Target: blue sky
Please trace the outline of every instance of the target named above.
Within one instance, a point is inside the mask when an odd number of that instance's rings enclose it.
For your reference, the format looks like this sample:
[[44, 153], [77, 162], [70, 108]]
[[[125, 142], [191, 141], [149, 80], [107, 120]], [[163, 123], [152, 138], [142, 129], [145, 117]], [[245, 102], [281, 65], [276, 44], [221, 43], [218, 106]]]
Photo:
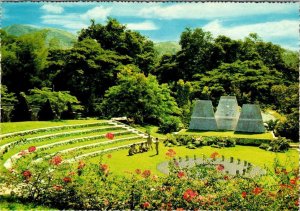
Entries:
[[299, 27], [298, 4], [294, 3], [186, 3], [137, 3], [99, 2], [85, 3], [81, 2], [77, 3], [50, 3], [45, 2], [35, 3], [31, 2], [15, 3], [8, 2], [2, 4], [2, 27], [8, 26], [14, 24], [25, 24], [40, 27], [47, 27], [58, 28], [69, 31], [76, 34], [82, 28], [88, 27], [90, 23], [90, 19], [95, 19], [97, 23], [105, 23], [107, 17], [112, 17], [118, 19], [122, 24], [126, 24], [129, 29], [136, 30], [156, 42], [163, 41], [178, 41], [181, 33], [186, 27], [196, 28], [201, 27], [206, 31], [210, 31], [215, 37], [221, 33], [234, 39], [242, 39], [250, 33], [254, 32], [258, 34], [263, 40], [272, 42], [293, 50], [298, 50], [299, 42]]

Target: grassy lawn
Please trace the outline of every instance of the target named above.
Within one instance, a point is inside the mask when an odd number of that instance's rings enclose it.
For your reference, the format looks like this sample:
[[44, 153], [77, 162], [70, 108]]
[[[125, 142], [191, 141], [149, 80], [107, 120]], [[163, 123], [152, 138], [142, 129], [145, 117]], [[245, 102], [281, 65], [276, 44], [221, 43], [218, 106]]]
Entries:
[[276, 111], [269, 109], [268, 109], [264, 112], [267, 114], [271, 114], [272, 115], [277, 119], [281, 121], [283, 121], [287, 118], [286, 117], [280, 114]]
[[[291, 168], [287, 166], [298, 167], [298, 153], [296, 150], [292, 149], [285, 153], [276, 153], [263, 150], [257, 147], [245, 146], [238, 146], [231, 148], [226, 148], [218, 149], [207, 146], [201, 148], [193, 149], [189, 149], [183, 146], [178, 147], [171, 147], [177, 152], [176, 157], [180, 156], [184, 158], [187, 155], [192, 158], [195, 154], [198, 158], [202, 156], [202, 154], [209, 156], [214, 152], [217, 152], [222, 155], [229, 159], [229, 157], [239, 158], [242, 160], [246, 160], [258, 166], [263, 167], [272, 168], [273, 163], [275, 158], [279, 159], [281, 163], [288, 168]], [[108, 158], [105, 154], [102, 158], [102, 162], [109, 164], [111, 170], [114, 174], [123, 175], [128, 171], [133, 172], [138, 168], [143, 170], [147, 169], [151, 170], [156, 175], [164, 175], [157, 170], [157, 164], [165, 161], [169, 159], [165, 154], [169, 148], [160, 143], [159, 151], [159, 155], [155, 155], [157, 151], [151, 150], [148, 152], [136, 154], [133, 156], [128, 156], [128, 150], [122, 150], [111, 153], [112, 158]], [[87, 160], [87, 162], [99, 163], [101, 157], [95, 157]]]
[[158, 133], [158, 131], [159, 127], [157, 126], [149, 125], [145, 126], [135, 125], [134, 128], [142, 132], [147, 133], [147, 131], [150, 131], [150, 135], [156, 137], [160, 139], [165, 139], [166, 137], [166, 135], [161, 133]]
[[271, 132], [268, 132], [260, 134], [241, 133], [236, 133], [233, 131], [189, 131], [185, 129], [182, 130], [177, 133], [183, 135], [206, 136], [210, 136], [225, 137], [241, 138], [260, 139], [273, 139]]
[[83, 124], [100, 122], [107, 121], [105, 120], [99, 120], [94, 119], [90, 120], [71, 120], [51, 121], [36, 121], [20, 122], [16, 122], [0, 123], [0, 133], [2, 134], [20, 131], [33, 129], [49, 127], [58, 126], [68, 125], [75, 124]]

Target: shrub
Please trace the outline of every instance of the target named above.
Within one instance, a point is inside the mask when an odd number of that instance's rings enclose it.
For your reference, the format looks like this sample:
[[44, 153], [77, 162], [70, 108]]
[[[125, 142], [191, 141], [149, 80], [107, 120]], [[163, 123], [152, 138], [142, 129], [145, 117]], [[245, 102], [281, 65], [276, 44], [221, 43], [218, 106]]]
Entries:
[[264, 143], [268, 144], [268, 142], [269, 144], [271, 140], [263, 139], [257, 139], [241, 138], [237, 138], [236, 140], [236, 144], [240, 145], [251, 146], [259, 146]]
[[52, 120], [54, 119], [56, 115], [51, 106], [50, 100], [48, 99], [42, 106], [38, 113], [38, 120], [41, 121], [47, 121]]
[[178, 131], [182, 128], [182, 123], [179, 117], [171, 116], [167, 118], [168, 119], [163, 120], [161, 124], [160, 123], [159, 132], [160, 132], [165, 134]]
[[32, 119], [32, 112], [25, 97], [24, 97], [22, 93], [21, 92], [18, 96], [18, 101], [15, 105], [11, 113], [11, 120], [12, 122], [25, 121], [31, 121]]
[[270, 142], [270, 146], [272, 151], [277, 152], [287, 151], [289, 148], [289, 142], [291, 142], [287, 139], [283, 137], [278, 137], [278, 139], [273, 140]]
[[67, 104], [67, 110], [64, 110], [61, 115], [61, 119], [67, 120], [71, 119], [75, 119], [76, 115], [72, 108], [71, 104], [69, 101]]

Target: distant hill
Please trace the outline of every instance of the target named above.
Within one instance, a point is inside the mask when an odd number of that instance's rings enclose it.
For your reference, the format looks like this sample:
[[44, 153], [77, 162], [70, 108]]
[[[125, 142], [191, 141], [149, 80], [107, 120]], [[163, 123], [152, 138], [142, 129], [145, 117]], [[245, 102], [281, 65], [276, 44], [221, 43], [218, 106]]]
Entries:
[[77, 40], [77, 36], [69, 32], [63, 30], [52, 28], [39, 28], [26, 25], [16, 24], [9, 26], [3, 28], [3, 30], [7, 32], [8, 34], [16, 36], [20, 36], [25, 34], [37, 32], [41, 31], [46, 33], [46, 43], [49, 45], [50, 41], [54, 41], [58, 44], [60, 48], [68, 48], [72, 47], [73, 43], [73, 42]]
[[178, 42], [172, 41], [168, 41], [166, 42], [159, 42], [154, 44], [154, 48], [155, 48], [159, 55], [160, 56], [164, 55], [165, 54], [174, 54], [178, 52], [181, 48], [181, 47]]

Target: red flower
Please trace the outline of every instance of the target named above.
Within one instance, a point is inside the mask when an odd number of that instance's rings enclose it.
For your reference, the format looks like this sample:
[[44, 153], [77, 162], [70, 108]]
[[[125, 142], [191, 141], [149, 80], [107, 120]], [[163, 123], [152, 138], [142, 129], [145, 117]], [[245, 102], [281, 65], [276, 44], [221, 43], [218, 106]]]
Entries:
[[59, 165], [62, 161], [62, 157], [60, 156], [56, 156], [54, 157], [50, 160], [50, 161], [51, 164], [55, 165]]
[[74, 176], [75, 174], [75, 172], [69, 172], [68, 176], [69, 175], [70, 176]]
[[297, 181], [297, 179], [290, 179], [290, 184], [295, 185], [296, 185]]
[[147, 178], [151, 175], [151, 171], [149, 170], [144, 170], [142, 174], [142, 177]]
[[34, 146], [32, 146], [28, 148], [28, 152], [31, 152], [29, 153], [36, 151], [36, 147]]
[[79, 161], [78, 167], [76, 168], [81, 169], [83, 169], [85, 165], [86, 164], [82, 161]]
[[295, 201], [295, 206], [299, 206], [299, 199]]
[[106, 174], [108, 174], [109, 170], [109, 166], [106, 164], [100, 164], [100, 169]]
[[109, 154], [107, 156], [109, 159], [113, 157], [111, 156], [113, 155]]
[[224, 180], [228, 180], [229, 178], [226, 174], [224, 177]]
[[53, 188], [57, 191], [63, 190], [61, 189], [64, 188], [60, 185], [54, 185]]
[[189, 189], [185, 191], [183, 195], [183, 197], [186, 201], [190, 201], [196, 197], [197, 197], [198, 193], [197, 192], [190, 189]]
[[210, 158], [215, 159], [215, 158], [220, 156], [218, 152], [215, 152], [211, 154], [210, 157]]
[[21, 151], [17, 154], [20, 156], [24, 156], [28, 153], [24, 150]]
[[177, 175], [179, 179], [180, 178], [181, 178], [185, 176], [185, 173], [183, 171], [179, 171]]
[[167, 156], [171, 158], [175, 156], [176, 154], [176, 153], [173, 149], [169, 149], [166, 153]]
[[107, 133], [105, 137], [108, 139], [112, 140], [113, 138], [114, 140], [114, 134], [109, 132], [110, 133]]
[[143, 204], [143, 208], [148, 209], [146, 208], [150, 207], [150, 203], [148, 202], [144, 202]]
[[283, 172], [286, 176], [288, 173], [289, 172], [285, 169], [282, 169], [281, 172], [282, 174]]
[[263, 190], [263, 189], [259, 187], [255, 187], [252, 192], [252, 193], [256, 195], [260, 194]]
[[280, 184], [280, 186], [283, 190], [285, 188], [292, 189], [292, 186], [285, 184]]
[[184, 209], [182, 208], [177, 208], [176, 211], [184, 211]]
[[64, 177], [63, 180], [63, 182], [68, 183], [72, 181], [73, 180], [69, 177]]
[[141, 174], [141, 170], [140, 169], [136, 169], [135, 172], [137, 174]]
[[217, 170], [219, 171], [223, 171], [224, 169], [224, 165], [222, 164], [218, 164], [216, 167]]
[[241, 192], [243, 193], [241, 194], [244, 199], [247, 195], [248, 194], [244, 191], [245, 192]]
[[26, 171], [23, 171], [22, 175], [26, 178], [24, 179], [29, 179], [32, 175], [30, 171], [29, 170], [25, 170]]

